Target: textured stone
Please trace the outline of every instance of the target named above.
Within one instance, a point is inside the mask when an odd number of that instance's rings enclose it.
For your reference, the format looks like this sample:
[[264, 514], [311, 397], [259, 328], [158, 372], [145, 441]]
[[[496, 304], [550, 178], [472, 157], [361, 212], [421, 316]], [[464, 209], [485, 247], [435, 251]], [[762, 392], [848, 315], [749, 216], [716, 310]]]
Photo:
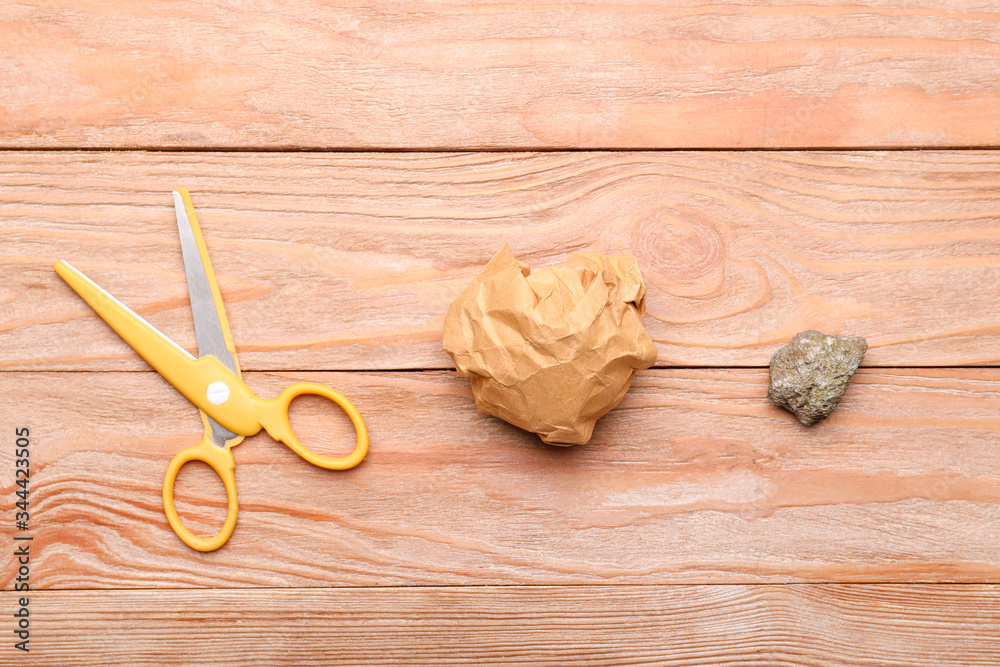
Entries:
[[791, 411], [803, 425], [809, 426], [827, 417], [838, 405], [846, 390], [849, 380], [858, 367], [867, 349], [865, 338], [857, 337], [827, 336], [817, 331], [811, 330], [798, 333], [789, 344], [779, 349], [773, 356], [770, 363], [770, 382], [768, 397], [773, 404]]

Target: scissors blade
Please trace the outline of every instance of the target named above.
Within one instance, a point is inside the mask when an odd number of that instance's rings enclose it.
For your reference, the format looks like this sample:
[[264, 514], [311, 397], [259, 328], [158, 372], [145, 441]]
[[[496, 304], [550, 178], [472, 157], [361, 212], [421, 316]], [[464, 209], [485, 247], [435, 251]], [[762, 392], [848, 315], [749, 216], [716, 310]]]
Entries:
[[63, 259], [53, 265], [56, 271], [85, 302], [155, 369], [166, 377], [166, 373], [162, 369], [188, 365], [196, 360], [193, 356], [70, 264]]
[[[187, 190], [172, 192], [194, 322], [199, 356], [212, 355], [238, 377], [240, 373], [222, 300], [194, 211]], [[211, 431], [213, 444], [223, 448], [226, 441], [236, 438], [237, 434], [225, 428], [206, 415]]]

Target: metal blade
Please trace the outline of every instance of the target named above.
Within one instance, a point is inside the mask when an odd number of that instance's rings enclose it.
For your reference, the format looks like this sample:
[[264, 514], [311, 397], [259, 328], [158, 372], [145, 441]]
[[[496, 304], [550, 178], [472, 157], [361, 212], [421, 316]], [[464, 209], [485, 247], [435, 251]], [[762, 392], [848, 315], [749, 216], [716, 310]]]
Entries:
[[[227, 348], [226, 339], [222, 323], [219, 317], [219, 310], [223, 307], [220, 301], [217, 309], [213, 288], [199, 249], [198, 238], [187, 213], [184, 200], [179, 192], [173, 191], [173, 196], [185, 270], [198, 345], [199, 356], [212, 355], [238, 377], [239, 373], [234, 354]], [[223, 427], [206, 415], [211, 428], [213, 443], [222, 448], [227, 441], [239, 436]], [[206, 253], [205, 262], [209, 261]], [[200, 237], [200, 229], [196, 233]]]

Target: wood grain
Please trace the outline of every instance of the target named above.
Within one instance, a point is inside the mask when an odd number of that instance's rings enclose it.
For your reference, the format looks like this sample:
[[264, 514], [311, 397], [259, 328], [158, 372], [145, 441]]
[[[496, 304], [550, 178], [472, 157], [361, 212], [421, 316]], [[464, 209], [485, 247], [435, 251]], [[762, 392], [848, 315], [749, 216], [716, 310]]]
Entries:
[[134, 3], [66, 1], [3, 3], [0, 23], [0, 146], [41, 148], [78, 147], [397, 148], [662, 148], [1000, 146], [1000, 6], [979, 0], [871, 0], [860, 4], [834, 0], [790, 4], [776, 1], [635, 3], [630, 0], [560, 3], [395, 2], [328, 3], [320, 1], [217, 3], [187, 1]]
[[[30, 659], [32, 665], [190, 665], [195, 655], [219, 665], [406, 665], [503, 664], [774, 666], [971, 666], [996, 664], [996, 638], [1000, 632], [1000, 590], [995, 586], [790, 585], [679, 586], [469, 587], [334, 589], [119, 591], [66, 591], [33, 593], [29, 607], [33, 624]], [[3, 592], [0, 601], [5, 610], [15, 609], [14, 593]], [[16, 661], [10, 642], [0, 647], [0, 658]]]
[[194, 350], [193, 328], [169, 191], [183, 185], [192, 189], [244, 368], [322, 370], [450, 368], [453, 363], [440, 347], [442, 323], [449, 304], [504, 242], [535, 269], [563, 261], [577, 249], [637, 255], [648, 286], [647, 329], [657, 342], [660, 365], [765, 366], [774, 350], [805, 328], [867, 337], [866, 366], [1000, 365], [1000, 264], [1000, 164], [992, 151], [816, 153], [812, 152], [417, 154], [2, 152], [0, 162], [0, 368], [12, 369], [140, 370], [148, 368], [51, 270], [55, 259], [68, 259], [182, 345]]
[[[0, 664], [284, 664], [883, 665], [997, 665], [1000, 626], [1000, 314], [1000, 164], [997, 151], [547, 152], [553, 149], [1000, 148], [1000, 4], [992, 0], [754, 1], [394, 2], [109, 2], [0, 2], [0, 396], [0, 421], [10, 429], [0, 452], [0, 497], [14, 505], [13, 427], [31, 428], [30, 530], [0, 521], [0, 539], [31, 536], [31, 654], [0, 643]], [[535, 269], [563, 261], [576, 249], [637, 255], [649, 287], [647, 323], [665, 368], [641, 373], [620, 407], [601, 421], [589, 446], [560, 450], [474, 409], [468, 387], [440, 348], [441, 322], [450, 302], [505, 241]], [[67, 258], [190, 350], [195, 342], [168, 192], [183, 185], [193, 190], [249, 385], [269, 397], [296, 379], [319, 380], [342, 390], [358, 404], [372, 432], [372, 454], [356, 469], [338, 473], [314, 468], [262, 434], [236, 449], [241, 521], [227, 547], [206, 555], [188, 549], [168, 530], [159, 491], [169, 457], [202, 435], [196, 410], [137, 358], [53, 273], [52, 261]], [[811, 430], [765, 402], [767, 361], [776, 348], [807, 327], [867, 337], [871, 349], [837, 413]], [[190, 465], [177, 480], [181, 513], [199, 533], [223, 522], [222, 483], [204, 466]], [[299, 399], [292, 420], [303, 439], [324, 454], [347, 453], [353, 440], [347, 420], [320, 399]], [[17, 567], [12, 547], [0, 555], [0, 574], [10, 586]], [[23, 592], [0, 591], [0, 609], [9, 622]]]
[[[475, 411], [466, 380], [449, 373], [247, 373], [247, 382], [263, 396], [272, 396], [294, 379], [317, 380], [338, 388], [355, 401], [371, 429], [371, 454], [358, 468], [339, 473], [315, 468], [261, 434], [235, 449], [241, 514], [235, 533], [223, 550], [203, 555], [184, 546], [166, 526], [159, 493], [169, 457], [202, 437], [196, 410], [154, 373], [0, 373], [0, 423], [31, 427], [32, 586], [39, 589], [91, 588], [278, 587], [504, 584], [601, 584], [817, 582], [995, 582], [999, 580], [1000, 454], [1000, 371], [993, 369], [861, 370], [832, 418], [810, 429], [766, 402], [766, 370], [684, 369], [643, 372], [619, 408], [600, 421], [590, 445], [566, 449], [542, 445], [536, 437]], [[198, 533], [222, 524], [224, 492], [207, 469], [182, 471], [179, 509]], [[293, 420], [305, 442], [330, 455], [350, 448], [346, 421], [319, 399], [294, 407]], [[13, 447], [0, 447], [0, 497], [13, 498]], [[15, 563], [7, 549], [0, 570], [9, 582]], [[9, 541], [13, 521], [4, 521], [0, 530]]]

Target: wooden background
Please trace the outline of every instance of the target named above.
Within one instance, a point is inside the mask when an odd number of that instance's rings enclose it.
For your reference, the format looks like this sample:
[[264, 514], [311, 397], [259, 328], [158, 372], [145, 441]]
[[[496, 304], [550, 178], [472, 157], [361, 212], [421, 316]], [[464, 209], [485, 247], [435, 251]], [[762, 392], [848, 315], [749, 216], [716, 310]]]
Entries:
[[[1, 451], [0, 664], [186, 664], [997, 665], [1000, 647], [1000, 3], [986, 0], [872, 0], [864, 2], [514, 2], [71, 2], [0, 4], [0, 419], [7, 435]], [[534, 268], [559, 263], [578, 250], [635, 254], [648, 284], [646, 324], [660, 355], [586, 445], [563, 450], [475, 410], [468, 387], [439, 345], [447, 305], [505, 241]], [[166, 525], [159, 493], [168, 458], [202, 434], [196, 409], [144, 364], [54, 273], [52, 262], [66, 258], [185, 347], [196, 348], [169, 190], [191, 189], [249, 386], [267, 397], [304, 378], [328, 383], [354, 399], [371, 429], [371, 454], [346, 473], [316, 469], [262, 434], [234, 449], [241, 506], [239, 525], [227, 546], [206, 555], [186, 548]], [[766, 401], [768, 359], [797, 332], [807, 328], [867, 337], [871, 348], [836, 414], [808, 430]], [[31, 653], [13, 649], [14, 578], [14, 428], [31, 428]], [[212, 533], [224, 516], [222, 485], [207, 468], [190, 465], [177, 481], [180, 511], [194, 529]], [[299, 399], [292, 418], [304, 440], [328, 455], [348, 450], [348, 422], [319, 400]]]

